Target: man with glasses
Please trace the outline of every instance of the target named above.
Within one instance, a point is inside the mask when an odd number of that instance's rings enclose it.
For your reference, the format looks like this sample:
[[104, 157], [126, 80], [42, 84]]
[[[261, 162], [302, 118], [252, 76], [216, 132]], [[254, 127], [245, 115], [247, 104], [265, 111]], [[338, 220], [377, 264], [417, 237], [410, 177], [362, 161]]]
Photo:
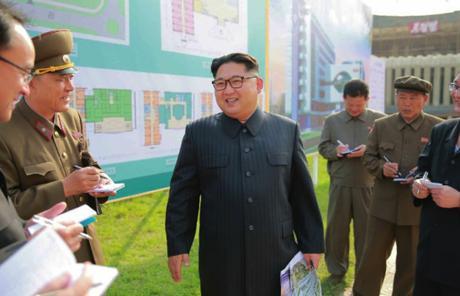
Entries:
[[[72, 79], [76, 71], [69, 57], [73, 47], [72, 33], [68, 30], [57, 30], [42, 34], [32, 39], [36, 54], [33, 79], [29, 83], [29, 91], [24, 94], [24, 99], [19, 101], [13, 113], [11, 121], [0, 126], [0, 163], [6, 178], [9, 193], [21, 218], [27, 219], [59, 202], [66, 202], [69, 210], [85, 204], [100, 212], [99, 203], [107, 201], [107, 195], [114, 195], [114, 192], [85, 194], [99, 184], [109, 180], [100, 178], [101, 172], [89, 153], [83, 131], [82, 119], [76, 110], [69, 108], [71, 93], [74, 89]], [[94, 239], [90, 241], [84, 239], [80, 248], [75, 254], [79, 262], [88, 261], [99, 264], [103, 264], [102, 250], [96, 236], [94, 226], [90, 225], [85, 229]], [[21, 72], [16, 69], [22, 75], [23, 83], [30, 79], [30, 72]], [[75, 166], [84, 167], [75, 170]]]
[[187, 126], [172, 179], [166, 215], [166, 229], [168, 248], [168, 265], [174, 281], [181, 281], [181, 266], [189, 264], [189, 253], [194, 239], [199, 211], [200, 217], [199, 267], [202, 295], [255, 295], [274, 296], [280, 294], [280, 272], [298, 251], [302, 252], [308, 265], [318, 267], [320, 255], [323, 251], [323, 231], [322, 222], [301, 142], [298, 126], [290, 119], [264, 112], [258, 108], [258, 96], [263, 90], [263, 81], [258, 74], [258, 63], [254, 57], [243, 53], [233, 53], [213, 60], [211, 67], [216, 100], [223, 112], [195, 121]]
[[1, 61], [10, 65], [22, 72], [21, 79], [23, 84], [26, 85], [31, 81], [33, 77], [32, 70], [27, 69], [20, 66], [4, 57], [0, 56], [0, 61]]
[[449, 89], [453, 103], [454, 107], [454, 112], [458, 114], [456, 115], [460, 115], [460, 74], [457, 74], [454, 81], [449, 84]]
[[[430, 141], [421, 154], [418, 161], [418, 166], [421, 171], [428, 172], [428, 179], [432, 182], [439, 183], [438, 188], [430, 187], [420, 179], [416, 180], [412, 187], [412, 193], [415, 197], [415, 205], [422, 205], [419, 242], [417, 252], [417, 259], [414, 295], [418, 296], [429, 295], [447, 296], [452, 295], [460, 295], [460, 234], [460, 118], [445, 121], [434, 127], [431, 134]], [[460, 73], [449, 86], [455, 112], [460, 114]]]
[[[21, 15], [11, 9], [0, 1], [0, 118], [0, 123], [10, 120], [14, 105], [20, 96], [29, 94], [28, 82], [31, 78], [31, 70], [34, 64], [34, 49], [31, 41], [23, 25], [24, 21]], [[7, 193], [7, 185], [2, 171], [4, 167], [0, 167], [0, 256], [2, 260], [10, 253], [8, 249], [13, 249], [23, 244], [28, 238], [28, 233], [24, 228], [24, 223], [18, 216], [12, 202]], [[69, 285], [70, 278], [69, 274], [64, 274], [47, 284], [40, 292], [49, 292], [53, 291], [53, 295], [84, 295], [90, 289], [91, 281], [85, 274], [73, 284]], [[63, 238], [71, 250], [75, 251], [79, 248], [81, 240], [78, 235], [83, 229], [79, 223], [66, 223], [67, 227], [56, 229], [57, 233]], [[52, 218], [61, 213], [65, 207], [65, 203], [60, 203], [39, 214], [46, 217]], [[22, 284], [20, 275], [18, 275], [18, 284]], [[31, 224], [30, 220], [27, 225]]]

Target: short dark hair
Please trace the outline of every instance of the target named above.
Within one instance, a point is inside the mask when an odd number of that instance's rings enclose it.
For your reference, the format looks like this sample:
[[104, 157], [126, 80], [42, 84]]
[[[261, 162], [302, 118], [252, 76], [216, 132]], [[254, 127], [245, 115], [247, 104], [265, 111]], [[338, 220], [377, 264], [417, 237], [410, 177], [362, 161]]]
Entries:
[[211, 66], [211, 71], [215, 79], [217, 72], [221, 65], [232, 62], [239, 64], [244, 64], [247, 71], [252, 71], [258, 72], [259, 70], [259, 65], [256, 58], [246, 53], [231, 53], [215, 59], [213, 59]]
[[347, 96], [353, 97], [364, 96], [367, 100], [369, 93], [369, 89], [367, 83], [362, 80], [358, 79], [354, 79], [349, 81], [345, 84], [343, 92], [343, 96], [344, 98]]
[[6, 48], [10, 45], [11, 37], [11, 29], [14, 23], [18, 23], [24, 25], [26, 21], [25, 17], [20, 13], [12, 8], [12, 5], [4, 2], [0, 0], [0, 50]]

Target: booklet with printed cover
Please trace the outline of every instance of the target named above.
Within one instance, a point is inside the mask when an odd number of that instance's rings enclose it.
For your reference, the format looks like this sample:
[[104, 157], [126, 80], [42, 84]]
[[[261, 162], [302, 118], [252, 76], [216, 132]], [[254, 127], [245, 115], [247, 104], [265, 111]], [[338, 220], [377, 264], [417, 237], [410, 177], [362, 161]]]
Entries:
[[315, 269], [313, 268], [307, 268], [302, 252], [298, 252], [291, 260], [285, 268], [280, 272], [281, 290], [281, 296], [321, 296], [322, 294], [320, 281]]

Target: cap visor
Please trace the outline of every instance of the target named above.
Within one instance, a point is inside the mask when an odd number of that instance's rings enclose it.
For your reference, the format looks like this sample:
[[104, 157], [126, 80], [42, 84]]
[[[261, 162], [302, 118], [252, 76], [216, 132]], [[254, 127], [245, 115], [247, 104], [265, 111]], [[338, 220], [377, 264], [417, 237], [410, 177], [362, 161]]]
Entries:
[[50, 73], [63, 74], [75, 74], [77, 73], [77, 69], [74, 67], [69, 67], [71, 68], [67, 68], [59, 71], [54, 72], [50, 72]]

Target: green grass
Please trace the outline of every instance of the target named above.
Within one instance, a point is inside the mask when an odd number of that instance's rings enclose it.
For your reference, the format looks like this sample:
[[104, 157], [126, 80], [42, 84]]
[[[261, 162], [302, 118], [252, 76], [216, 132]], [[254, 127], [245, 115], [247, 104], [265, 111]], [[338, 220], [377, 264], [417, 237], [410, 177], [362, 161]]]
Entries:
[[[116, 266], [119, 270], [120, 274], [106, 295], [163, 295], [186, 296], [200, 295], [197, 257], [197, 241], [195, 241], [191, 254], [191, 267], [183, 269], [183, 281], [178, 284], [172, 283], [167, 266], [166, 243], [164, 228], [165, 210], [169, 191], [165, 190], [132, 199], [104, 205], [104, 214], [98, 217], [97, 225], [99, 237], [102, 243], [107, 266]], [[354, 254], [350, 254], [350, 267], [345, 282], [338, 284], [331, 283], [328, 279], [328, 274], [323, 258], [319, 269], [319, 273], [322, 283], [323, 295], [341, 295], [346, 287], [351, 285], [354, 274]], [[315, 189], [323, 218], [325, 227], [328, 198], [329, 179], [327, 174], [325, 161], [321, 159], [319, 163], [319, 181]], [[312, 163], [310, 155], [308, 163]], [[349, 246], [354, 246], [352, 241]]]
[[304, 141], [315, 138], [319, 138], [321, 134], [321, 131], [319, 131], [315, 130], [317, 131], [313, 131], [303, 132], [301, 135], [301, 139]]

